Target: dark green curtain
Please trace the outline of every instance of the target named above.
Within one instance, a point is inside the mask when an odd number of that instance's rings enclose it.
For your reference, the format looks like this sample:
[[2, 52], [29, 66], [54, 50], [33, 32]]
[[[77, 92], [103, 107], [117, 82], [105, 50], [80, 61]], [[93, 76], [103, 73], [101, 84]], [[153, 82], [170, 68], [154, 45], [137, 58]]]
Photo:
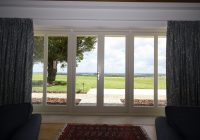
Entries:
[[25, 103], [31, 102], [31, 93], [32, 79], [31, 81], [32, 75], [32, 69], [33, 41], [33, 23], [31, 19], [8, 18], [0, 18], [0, 105], [12, 104]]
[[167, 49], [166, 68], [167, 74], [166, 72], [167, 78], [167, 104], [169, 105], [182, 106], [200, 106], [200, 21], [170, 21], [168, 22], [167, 33]]

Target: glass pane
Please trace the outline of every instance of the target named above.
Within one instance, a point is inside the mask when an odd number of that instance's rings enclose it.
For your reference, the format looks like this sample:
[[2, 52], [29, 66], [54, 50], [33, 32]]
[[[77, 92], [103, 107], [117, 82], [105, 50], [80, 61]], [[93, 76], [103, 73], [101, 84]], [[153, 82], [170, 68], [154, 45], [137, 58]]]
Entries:
[[67, 89], [67, 55], [68, 43], [68, 39], [67, 37], [59, 36], [50, 36], [52, 37], [48, 37], [48, 60], [47, 79], [47, 104], [54, 105], [66, 105]]
[[44, 37], [42, 36], [35, 36], [34, 39], [34, 44], [33, 61], [33, 68], [32, 85], [32, 103], [35, 104], [41, 104], [43, 99], [43, 72], [44, 64], [43, 60], [44, 54]]
[[166, 37], [159, 37], [158, 40], [158, 105], [161, 106], [165, 106], [166, 104]]
[[134, 40], [134, 106], [153, 106], [154, 104], [154, 38], [152, 37], [135, 37]]
[[104, 106], [124, 106], [125, 104], [125, 51], [126, 41], [125, 43], [126, 38], [122, 36], [123, 37], [105, 37], [105, 46], [104, 50], [105, 54], [104, 61]]
[[76, 84], [75, 105], [86, 106], [96, 106], [97, 98], [97, 53], [97, 38], [94, 36], [81, 36], [77, 37], [77, 44], [76, 59], [77, 63], [76, 72]]

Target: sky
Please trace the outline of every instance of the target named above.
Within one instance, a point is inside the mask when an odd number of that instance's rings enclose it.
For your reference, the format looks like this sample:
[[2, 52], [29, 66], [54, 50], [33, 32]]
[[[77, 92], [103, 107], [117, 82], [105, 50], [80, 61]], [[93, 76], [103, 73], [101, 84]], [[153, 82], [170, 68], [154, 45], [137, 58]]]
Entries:
[[[104, 69], [105, 73], [125, 73], [125, 48], [126, 44], [125, 41], [125, 37], [105, 37], [105, 42], [104, 46], [105, 46], [104, 50], [105, 54], [104, 59]], [[143, 38], [145, 37], [135, 37], [134, 42], [134, 47], [135, 45], [134, 52], [134, 73], [153, 73], [154, 59], [154, 42], [153, 38], [149, 37]], [[98, 45], [96, 43], [95, 48], [95, 49], [89, 52], [85, 52], [84, 54], [84, 58], [79, 64], [78, 62], [78, 67], [76, 68], [76, 72], [79, 73], [96, 73], [97, 71], [97, 49]], [[161, 75], [166, 73], [166, 38], [159, 38], [158, 41], [158, 71]], [[43, 65], [42, 63], [38, 63], [33, 65], [33, 72], [42, 72]], [[57, 67], [59, 73], [66, 73], [67, 69], [68, 68], [60, 68], [60, 64], [59, 63]]]

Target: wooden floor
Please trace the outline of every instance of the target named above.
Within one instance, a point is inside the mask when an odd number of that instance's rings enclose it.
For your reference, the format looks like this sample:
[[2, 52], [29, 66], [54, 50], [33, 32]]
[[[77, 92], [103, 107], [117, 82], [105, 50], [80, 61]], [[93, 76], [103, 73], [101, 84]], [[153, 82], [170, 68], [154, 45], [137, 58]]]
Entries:
[[69, 116], [47, 115], [43, 115], [42, 118], [42, 122], [40, 130], [39, 139], [40, 140], [56, 140], [56, 139], [61, 131], [67, 123], [80, 123], [99, 124], [130, 124], [142, 126], [146, 131], [151, 140], [156, 140], [156, 135], [155, 131], [154, 122], [155, 119], [152, 117], [134, 117], [128, 116], [130, 117], [120, 116], [122, 117], [118, 116]]
[[63, 123], [43, 123], [41, 126], [40, 130], [39, 139], [40, 140], [55, 140], [59, 133], [61, 131], [65, 124]]

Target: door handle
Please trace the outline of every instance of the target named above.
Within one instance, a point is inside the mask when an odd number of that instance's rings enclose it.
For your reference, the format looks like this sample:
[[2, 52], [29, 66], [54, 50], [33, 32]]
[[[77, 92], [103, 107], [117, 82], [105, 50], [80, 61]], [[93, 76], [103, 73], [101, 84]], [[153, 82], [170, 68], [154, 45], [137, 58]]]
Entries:
[[97, 77], [98, 81], [100, 78], [100, 74], [101, 73], [97, 72]]

